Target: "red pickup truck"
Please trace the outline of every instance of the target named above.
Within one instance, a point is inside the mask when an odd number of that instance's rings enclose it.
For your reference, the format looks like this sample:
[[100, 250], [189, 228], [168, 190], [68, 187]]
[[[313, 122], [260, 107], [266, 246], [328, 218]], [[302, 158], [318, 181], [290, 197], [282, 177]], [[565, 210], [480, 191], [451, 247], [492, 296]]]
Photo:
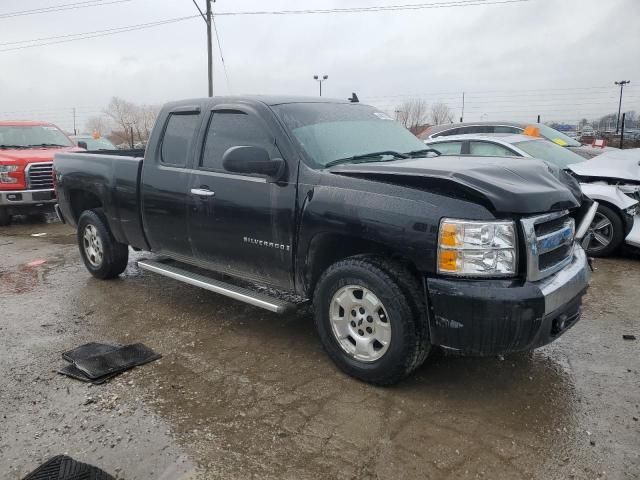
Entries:
[[53, 186], [52, 165], [54, 153], [64, 151], [79, 150], [67, 136], [56, 126], [46, 122], [30, 121], [0, 121], [0, 227], [9, 224], [12, 215], [23, 214], [39, 214], [53, 209], [56, 200]]

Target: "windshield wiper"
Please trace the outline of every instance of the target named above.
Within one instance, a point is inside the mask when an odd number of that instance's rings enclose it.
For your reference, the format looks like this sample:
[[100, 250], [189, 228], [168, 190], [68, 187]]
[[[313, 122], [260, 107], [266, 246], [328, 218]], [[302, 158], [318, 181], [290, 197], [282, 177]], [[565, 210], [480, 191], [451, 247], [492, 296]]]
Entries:
[[[339, 159], [334, 160], [326, 164], [325, 168], [345, 163], [357, 162], [359, 160], [366, 160], [378, 157], [390, 156], [394, 159], [405, 159], [409, 158], [409, 155], [394, 151], [389, 150], [387, 151], [380, 151], [357, 155], [350, 157]], [[389, 160], [375, 160], [378, 161], [391, 161]]]
[[38, 147], [67, 147], [67, 145], [58, 144], [52, 143], [43, 143], [39, 144], [32, 144], [25, 146], [29, 148]]
[[0, 144], [0, 148], [5, 149], [20, 149], [27, 148], [27, 146], [23, 145], [8, 145]]
[[425, 156], [423, 155], [430, 153], [434, 153], [439, 156], [442, 154], [437, 150], [433, 148], [427, 148], [423, 149], [415, 150], [408, 152], [404, 154], [412, 158]]

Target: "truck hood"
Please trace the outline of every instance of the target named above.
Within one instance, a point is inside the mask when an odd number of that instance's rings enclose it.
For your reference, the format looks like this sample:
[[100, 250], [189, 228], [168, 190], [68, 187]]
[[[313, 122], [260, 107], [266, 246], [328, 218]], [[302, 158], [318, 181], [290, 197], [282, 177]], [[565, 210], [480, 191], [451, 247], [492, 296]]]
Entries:
[[468, 157], [442, 156], [442, 157], [401, 160], [390, 162], [375, 162], [356, 164], [346, 164], [334, 167], [328, 170], [332, 173], [397, 184], [460, 198], [469, 198], [482, 203], [495, 212], [522, 214], [529, 214], [574, 208], [580, 205], [580, 200], [576, 198], [569, 188], [556, 177], [543, 162], [535, 159], [517, 159], [489, 157]]
[[82, 149], [70, 146], [71, 147], [55, 148], [45, 148], [23, 149], [0, 149], [0, 161], [14, 163], [18, 165], [24, 165], [36, 162], [46, 162], [53, 161], [53, 157], [55, 153], [70, 151], [81, 151]]
[[614, 149], [604, 153], [588, 161], [569, 165], [570, 169], [581, 177], [594, 177], [606, 179], [640, 182], [640, 148], [626, 150]]

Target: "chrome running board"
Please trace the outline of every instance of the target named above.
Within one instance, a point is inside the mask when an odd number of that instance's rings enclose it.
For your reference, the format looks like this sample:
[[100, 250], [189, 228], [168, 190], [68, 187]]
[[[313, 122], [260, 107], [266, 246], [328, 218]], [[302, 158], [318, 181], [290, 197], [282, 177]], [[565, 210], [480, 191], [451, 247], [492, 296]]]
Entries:
[[285, 301], [238, 286], [210, 278], [209, 277], [170, 265], [166, 265], [159, 261], [147, 260], [141, 260], [137, 262], [139, 268], [149, 271], [195, 286], [220, 294], [275, 313], [281, 314], [295, 307], [295, 304]]

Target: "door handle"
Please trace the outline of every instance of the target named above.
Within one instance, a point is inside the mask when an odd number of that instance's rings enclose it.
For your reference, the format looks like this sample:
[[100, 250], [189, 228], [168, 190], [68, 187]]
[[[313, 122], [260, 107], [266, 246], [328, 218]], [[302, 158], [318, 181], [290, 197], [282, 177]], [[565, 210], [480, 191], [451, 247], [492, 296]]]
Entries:
[[212, 191], [207, 189], [201, 188], [194, 188], [190, 190], [191, 194], [203, 197], [210, 197], [215, 196], [215, 192]]

